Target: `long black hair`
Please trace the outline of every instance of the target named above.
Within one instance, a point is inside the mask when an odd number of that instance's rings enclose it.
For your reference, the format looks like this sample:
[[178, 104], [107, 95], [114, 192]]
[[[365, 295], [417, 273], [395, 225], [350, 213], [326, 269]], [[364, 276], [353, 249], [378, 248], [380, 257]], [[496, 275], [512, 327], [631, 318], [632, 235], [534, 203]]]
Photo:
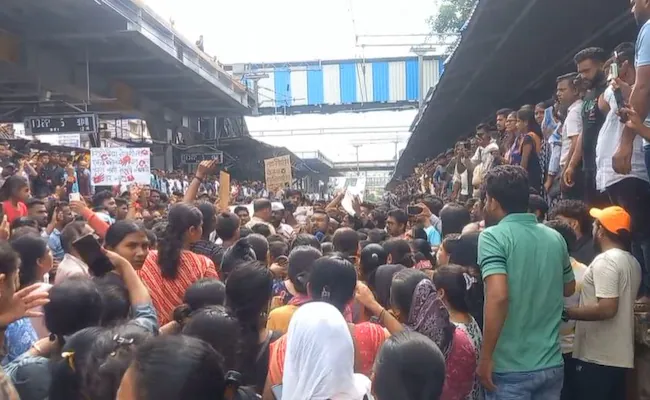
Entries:
[[181, 331], [183, 334], [198, 338], [203, 340], [210, 344], [224, 359], [224, 365], [227, 370], [236, 370], [237, 366], [237, 356], [239, 353], [241, 328], [237, 319], [228, 312], [224, 306], [214, 305], [201, 308], [191, 313]]
[[184, 335], [163, 335], [147, 341], [136, 349], [134, 360], [131, 365], [134, 369], [137, 386], [137, 398], [146, 400], [222, 400], [226, 389], [225, 372], [223, 368], [222, 357], [207, 343], [199, 339]]
[[391, 257], [391, 264], [398, 264], [406, 266], [404, 267], [410, 268], [414, 266], [414, 258], [409, 244], [406, 240], [400, 239], [387, 240], [389, 241], [384, 242], [383, 247], [386, 251]]
[[390, 300], [391, 306], [398, 310], [404, 316], [408, 315], [411, 309], [413, 298], [413, 294], [417, 286], [422, 280], [429, 279], [425, 273], [419, 270], [413, 269], [404, 269], [393, 276], [390, 292]]
[[445, 376], [445, 358], [436, 344], [428, 338], [414, 331], [406, 330], [390, 337], [381, 348], [376, 359], [374, 369], [375, 373], [373, 387], [374, 391], [379, 399], [421, 400], [426, 399], [439, 399], [442, 392]]
[[158, 264], [161, 270], [162, 276], [167, 279], [175, 279], [177, 275], [180, 262], [181, 252], [183, 248], [183, 244], [184, 236], [191, 227], [197, 227], [201, 226], [203, 217], [201, 213], [196, 207], [184, 203], [180, 203], [171, 207], [168, 216], [168, 223], [163, 234], [158, 243]]
[[[259, 347], [260, 332], [266, 324], [266, 315], [272, 296], [273, 277], [269, 269], [258, 261], [250, 261], [239, 265], [231, 272], [226, 282], [226, 304], [232, 314], [238, 319], [241, 328], [242, 352], [239, 358], [240, 364], [237, 369], [242, 373], [246, 384], [255, 384], [256, 375], [255, 364]], [[264, 388], [257, 388], [261, 391]]]
[[221, 262], [221, 271], [222, 275], [220, 279], [227, 280], [230, 274], [235, 268], [241, 264], [252, 261], [256, 261], [257, 257], [252, 247], [246, 238], [241, 238], [230, 247], [225, 250]]
[[117, 247], [124, 238], [130, 234], [138, 232], [145, 232], [145, 228], [131, 220], [120, 220], [122, 221], [117, 221], [111, 225], [107, 231], [104, 239], [104, 243], [107, 248], [113, 249]]
[[438, 290], [444, 289], [445, 293], [445, 298], [450, 307], [454, 310], [472, 315], [480, 326], [482, 326], [483, 304], [484, 291], [483, 284], [480, 274], [476, 269], [453, 264], [449, 264], [436, 269], [433, 278], [433, 282]]
[[[66, 344], [62, 349], [63, 358], [55, 358], [50, 361], [51, 376], [51, 383], [49, 387], [49, 399], [56, 400], [83, 398], [84, 383], [83, 382], [87, 369], [87, 364], [90, 359], [90, 355], [95, 342], [101, 335], [107, 332], [106, 328], [96, 327], [88, 327], [70, 336]], [[74, 352], [69, 350], [74, 348]]]
[[314, 263], [309, 279], [309, 284], [311, 292], [311, 296], [313, 300], [324, 301], [331, 304], [343, 312], [348, 303], [352, 300], [357, 283], [357, 275], [354, 265], [341, 254], [337, 254], [332, 256], [322, 257]]
[[537, 122], [535, 118], [534, 110], [526, 108], [521, 108], [517, 113], [517, 118], [526, 122], [527, 124], [527, 128], [528, 132], [534, 132], [538, 137], [543, 138], [543, 136], [540, 125]]
[[24, 187], [29, 186], [27, 180], [23, 177], [19, 175], [13, 175], [6, 179], [4, 183], [0, 188], [0, 201], [5, 201], [11, 199], [15, 195], [17, 190], [19, 190]]
[[38, 276], [39, 268], [38, 261], [47, 254], [49, 250], [46, 240], [40, 236], [32, 234], [27, 234], [11, 241], [12, 248], [20, 255], [21, 263], [19, 271], [19, 277], [20, 289], [38, 281], [41, 277]]
[[202, 278], [191, 285], [186, 291], [183, 298], [183, 303], [175, 308], [172, 316], [173, 320], [182, 325], [192, 313], [204, 307], [211, 306], [223, 306], [225, 303], [225, 284], [216, 278]]
[[374, 279], [374, 275], [379, 266], [386, 264], [388, 255], [387, 251], [380, 245], [372, 242], [363, 248], [360, 253], [360, 265], [359, 263], [361, 279], [367, 282]]
[[288, 277], [297, 292], [301, 294], [307, 294], [307, 286], [314, 263], [323, 256], [320, 251], [310, 246], [299, 246], [292, 250], [288, 258]]
[[90, 327], [77, 332], [69, 338], [62, 350], [65, 357], [51, 362], [52, 370], [52, 383], [50, 387], [49, 400], [62, 400], [86, 398], [96, 400], [111, 400], [115, 398], [123, 376], [132, 361], [136, 347], [152, 336], [146, 329], [134, 323], [130, 322], [113, 328]]
[[412, 244], [415, 255], [416, 262], [427, 260], [430, 262], [432, 267], [435, 267], [436, 263], [435, 257], [433, 256], [430, 243], [424, 239], [415, 239], [411, 242]]

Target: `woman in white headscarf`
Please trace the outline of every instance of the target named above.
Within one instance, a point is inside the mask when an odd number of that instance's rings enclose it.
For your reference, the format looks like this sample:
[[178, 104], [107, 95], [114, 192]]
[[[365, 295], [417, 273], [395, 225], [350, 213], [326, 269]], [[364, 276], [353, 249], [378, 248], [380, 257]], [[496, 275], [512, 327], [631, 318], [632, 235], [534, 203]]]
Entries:
[[330, 304], [322, 302], [313, 302], [301, 306], [292, 317], [289, 327], [287, 349], [285, 358], [282, 394], [282, 400], [370, 400], [371, 383], [367, 377], [354, 373], [354, 346], [348, 325], [340, 311]]

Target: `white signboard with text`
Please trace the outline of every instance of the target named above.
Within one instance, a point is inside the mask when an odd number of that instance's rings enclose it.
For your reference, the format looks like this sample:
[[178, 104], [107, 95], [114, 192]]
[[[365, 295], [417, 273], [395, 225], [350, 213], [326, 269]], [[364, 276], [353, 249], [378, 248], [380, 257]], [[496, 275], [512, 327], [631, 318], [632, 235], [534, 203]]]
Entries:
[[151, 152], [149, 148], [126, 148], [118, 147], [116, 148], [91, 148], [91, 157], [90, 164], [92, 185], [115, 185], [136, 183], [141, 184], [150, 184], [151, 174]]
[[266, 187], [270, 191], [276, 191], [278, 188], [283, 189], [290, 187], [292, 182], [292, 169], [290, 155], [277, 157], [264, 160], [265, 168]]

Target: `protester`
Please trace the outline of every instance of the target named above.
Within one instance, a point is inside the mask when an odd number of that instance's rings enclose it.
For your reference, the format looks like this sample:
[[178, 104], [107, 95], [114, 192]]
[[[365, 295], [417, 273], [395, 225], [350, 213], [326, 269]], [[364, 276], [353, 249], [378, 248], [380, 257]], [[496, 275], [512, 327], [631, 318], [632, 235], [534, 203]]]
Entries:
[[[573, 357], [576, 321], [569, 320], [563, 322], [560, 328], [562, 354], [564, 359], [564, 380], [561, 395], [561, 400], [568, 400], [576, 398], [575, 378], [576, 370], [575, 360]], [[565, 309], [579, 305], [580, 295], [584, 281], [584, 277], [587, 267], [572, 257], [570, 257], [571, 266], [576, 280], [576, 290], [571, 296], [565, 297], [564, 302]], [[575, 233], [569, 224], [560, 220], [548, 220], [545, 224], [560, 233], [566, 242], [568, 251], [571, 253], [577, 241]]]
[[576, 332], [573, 355], [576, 360], [575, 387], [578, 399], [617, 399], [625, 390], [627, 370], [634, 367], [634, 305], [637, 293], [641, 283], [641, 269], [639, 264], [629, 251], [631, 247], [631, 222], [630, 215], [620, 207], [614, 206], [600, 210], [592, 209], [590, 213], [595, 218], [594, 235], [598, 248], [602, 251], [589, 266], [584, 276], [584, 281], [580, 295], [580, 305], [566, 309], [565, 315], [566, 319], [576, 320]]
[[122, 220], [113, 224], [107, 231], [104, 244], [107, 249], [113, 251], [126, 259], [132, 265], [134, 269], [139, 270], [143, 267], [149, 253], [150, 243], [144, 228], [133, 222], [126, 220]]
[[[646, 263], [645, 190], [650, 184], [646, 168], [638, 169], [643, 137], [650, 136], [645, 124], [643, 53], [643, 30], [637, 46], [622, 42], [605, 65], [602, 49], [588, 48], [575, 55], [575, 72], [557, 77], [555, 98], [497, 111], [495, 121], [486, 120], [443, 152], [417, 165], [412, 174], [373, 199], [367, 192], [343, 207], [344, 192], [316, 196], [305, 191], [301, 177], [285, 189], [270, 188], [260, 181], [241, 180], [245, 171], [226, 165], [232, 174], [228, 199], [219, 199], [218, 162], [204, 161], [185, 171], [153, 171], [149, 185], [94, 186], [88, 161], [66, 152], [31, 153], [26, 157], [11, 153], [9, 144], [0, 143], [3, 212], [8, 220], [0, 225], [0, 323], [5, 373], [23, 399], [269, 399], [400, 399], [508, 399], [514, 396], [551, 399], [620, 399], [629, 395], [622, 382], [633, 366], [642, 379], [648, 340], [645, 299]], [[98, 242], [94, 255], [80, 250], [73, 243], [91, 233]], [[109, 273], [97, 272], [95, 261], [104, 254], [113, 266]], [[648, 8], [638, 1], [634, 11], [643, 23]], [[618, 78], [604, 78], [611, 63], [618, 65]]]
[[370, 394], [370, 381], [367, 377], [354, 373], [354, 346], [346, 323], [339, 311], [334, 307], [326, 303], [315, 302], [307, 305], [297, 312], [289, 328], [283, 380], [282, 399], [327, 398], [347, 398], [357, 400], [362, 400]]
[[548, 216], [550, 220], [556, 219], [568, 223], [572, 228], [576, 236], [576, 242], [571, 251], [571, 256], [583, 264], [588, 265], [592, 262], [597, 253], [594, 244], [592, 233], [593, 220], [589, 213], [589, 209], [585, 203], [577, 200], [562, 200], [555, 205], [550, 211]]
[[[558, 233], [538, 223], [534, 215], [528, 214], [529, 184], [527, 175], [521, 167], [509, 166], [499, 166], [488, 172], [485, 181], [486, 185], [485, 216], [487, 229], [480, 234], [478, 260], [485, 285], [485, 310], [483, 343], [478, 370], [481, 382], [487, 390], [486, 398], [498, 399], [513, 391], [531, 396], [558, 398], [562, 389], [563, 373], [563, 363], [559, 342], [560, 316], [563, 308], [563, 295], [569, 296], [575, 292], [575, 282], [569, 259], [566, 243]], [[534, 385], [529, 384], [530, 376], [535, 376]], [[519, 267], [526, 264], [525, 270]]]
[[25, 203], [29, 198], [30, 193], [28, 183], [24, 178], [14, 175], [6, 179], [0, 190], [0, 201], [2, 201], [2, 207], [4, 215], [6, 215], [7, 221], [10, 224], [19, 217], [24, 217], [28, 215], [28, 211]]
[[[433, 281], [443, 302], [449, 313], [449, 318], [457, 327], [465, 332], [471, 340], [475, 350], [477, 364], [482, 345], [482, 333], [477, 321], [472, 317], [472, 313], [481, 313], [478, 309], [482, 308], [483, 303], [482, 299], [483, 295], [482, 283], [473, 274], [469, 269], [455, 265], [448, 265], [439, 268], [435, 271]], [[483, 399], [483, 391], [476, 376], [469, 399]]]
[[287, 332], [291, 318], [298, 308], [312, 299], [308, 294], [307, 285], [314, 262], [323, 256], [320, 251], [310, 246], [300, 246], [293, 249], [290, 254], [288, 260], [288, 276], [289, 282], [285, 284], [286, 292], [282, 295], [290, 299], [281, 299], [277, 302], [287, 304], [273, 310], [269, 314], [267, 325], [268, 329], [285, 333]]
[[207, 257], [193, 253], [189, 250], [191, 245], [202, 237], [202, 215], [197, 208], [183, 204], [176, 204], [170, 208], [168, 224], [164, 234], [159, 241], [157, 250], [149, 252], [142, 269], [137, 272], [151, 293], [152, 300], [158, 316], [158, 321], [161, 326], [171, 321], [173, 309], [182, 303], [182, 297], [186, 290], [193, 282], [206, 277], [218, 277], [214, 264]]

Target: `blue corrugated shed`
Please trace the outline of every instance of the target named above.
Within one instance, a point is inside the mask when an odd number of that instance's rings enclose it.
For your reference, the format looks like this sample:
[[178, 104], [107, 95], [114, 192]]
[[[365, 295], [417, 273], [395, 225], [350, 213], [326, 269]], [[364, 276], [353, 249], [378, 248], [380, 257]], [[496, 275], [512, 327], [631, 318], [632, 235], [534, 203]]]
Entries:
[[288, 107], [292, 105], [292, 99], [290, 83], [290, 70], [287, 68], [279, 68], [274, 71], [274, 80], [275, 102], [276, 107]]
[[409, 60], [405, 62], [406, 66], [406, 99], [410, 101], [417, 101], [419, 98], [419, 65], [417, 60]]
[[346, 63], [344, 64], [340, 64], [340, 86], [341, 104], [350, 104], [356, 102], [356, 63]]
[[389, 79], [388, 62], [372, 62], [373, 94], [373, 100], [376, 102], [387, 102], [389, 99]]
[[307, 96], [309, 105], [318, 105], [323, 104], [324, 100], [324, 91], [323, 72], [322, 68], [314, 69], [309, 68], [307, 72]]
[[[307, 62], [300, 65], [287, 64], [267, 66], [260, 65], [260, 69], [269, 73], [268, 81], [260, 80], [260, 88], [267, 94], [273, 93], [275, 103], [269, 103], [265, 106], [285, 107], [309, 105], [336, 104], [347, 104], [371, 102], [416, 102], [419, 98], [422, 90], [421, 85], [427, 88], [436, 84], [437, 80], [444, 70], [444, 60], [437, 58], [425, 58], [424, 72], [416, 57], [410, 57], [399, 59], [348, 60], [317, 62]], [[421, 73], [423, 73], [423, 83], [419, 82]], [[244, 81], [250, 87], [252, 81]]]

